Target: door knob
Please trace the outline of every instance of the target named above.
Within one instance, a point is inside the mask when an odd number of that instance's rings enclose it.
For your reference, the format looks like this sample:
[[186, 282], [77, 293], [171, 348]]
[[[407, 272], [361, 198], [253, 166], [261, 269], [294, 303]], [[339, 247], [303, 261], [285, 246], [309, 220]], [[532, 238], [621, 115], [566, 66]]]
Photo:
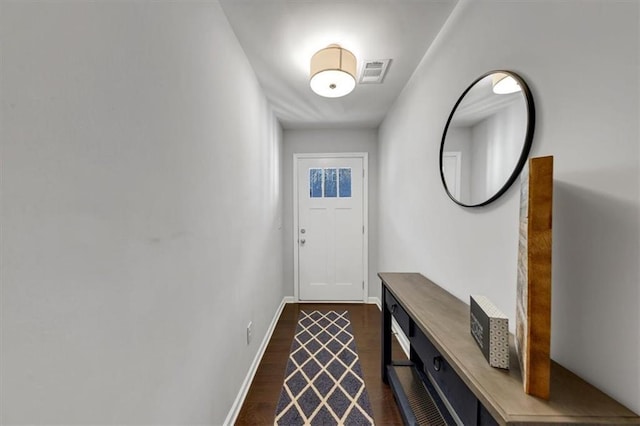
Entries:
[[306, 239], [301, 239], [300, 242], [301, 245], [304, 245], [306, 241]]
[[300, 230], [300, 231], [303, 235], [306, 231], [304, 228]]

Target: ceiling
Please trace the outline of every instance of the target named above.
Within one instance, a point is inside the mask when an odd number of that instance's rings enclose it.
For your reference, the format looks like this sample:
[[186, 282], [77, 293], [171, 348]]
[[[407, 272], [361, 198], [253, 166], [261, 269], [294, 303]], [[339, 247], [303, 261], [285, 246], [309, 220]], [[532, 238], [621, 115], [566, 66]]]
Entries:
[[[284, 129], [309, 128], [377, 127], [402, 90], [459, 0], [220, 0], [221, 5]], [[309, 86], [309, 68], [311, 55], [332, 43], [338, 44], [354, 53], [358, 61], [358, 78], [363, 60], [393, 59], [382, 84], [358, 84], [353, 92], [342, 98], [323, 98], [313, 93]]]
[[460, 103], [456, 105], [454, 117], [450, 125], [453, 127], [471, 127], [486, 119], [491, 115], [510, 106], [515, 103], [521, 104], [522, 112], [527, 110], [525, 95], [522, 91], [508, 94], [497, 94], [493, 92], [492, 75], [491, 74], [474, 83], [472, 87], [468, 89]]

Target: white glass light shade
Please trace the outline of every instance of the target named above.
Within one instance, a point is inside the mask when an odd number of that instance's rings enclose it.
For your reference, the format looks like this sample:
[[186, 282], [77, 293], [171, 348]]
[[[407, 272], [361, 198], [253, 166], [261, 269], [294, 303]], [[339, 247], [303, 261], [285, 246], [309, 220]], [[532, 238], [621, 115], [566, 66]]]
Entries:
[[493, 92], [496, 94], [508, 94], [517, 92], [521, 90], [521, 88], [517, 81], [511, 76], [506, 74], [500, 73], [495, 73], [492, 78]]
[[334, 98], [344, 96], [348, 94], [355, 88], [356, 82], [356, 58], [351, 52], [336, 45], [330, 45], [330, 46], [317, 52], [311, 59], [311, 73], [310, 86], [313, 91], [320, 96]]

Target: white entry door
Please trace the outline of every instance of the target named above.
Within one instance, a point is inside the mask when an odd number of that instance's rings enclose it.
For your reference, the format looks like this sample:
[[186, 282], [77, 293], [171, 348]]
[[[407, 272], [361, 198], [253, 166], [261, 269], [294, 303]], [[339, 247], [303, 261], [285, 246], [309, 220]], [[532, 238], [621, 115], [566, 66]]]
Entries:
[[295, 243], [297, 247], [298, 298], [302, 301], [362, 301], [365, 296], [364, 286], [366, 257], [365, 250], [364, 166], [366, 157], [362, 156], [296, 158], [297, 172], [297, 225]]

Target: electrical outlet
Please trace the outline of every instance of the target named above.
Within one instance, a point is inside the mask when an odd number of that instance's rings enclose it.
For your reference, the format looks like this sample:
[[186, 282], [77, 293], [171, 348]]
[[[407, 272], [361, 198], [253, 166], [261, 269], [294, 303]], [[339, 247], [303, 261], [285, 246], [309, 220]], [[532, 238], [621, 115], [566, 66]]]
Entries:
[[248, 346], [251, 342], [252, 336], [252, 322], [249, 322], [247, 326], [246, 333], [246, 338], [247, 344]]

